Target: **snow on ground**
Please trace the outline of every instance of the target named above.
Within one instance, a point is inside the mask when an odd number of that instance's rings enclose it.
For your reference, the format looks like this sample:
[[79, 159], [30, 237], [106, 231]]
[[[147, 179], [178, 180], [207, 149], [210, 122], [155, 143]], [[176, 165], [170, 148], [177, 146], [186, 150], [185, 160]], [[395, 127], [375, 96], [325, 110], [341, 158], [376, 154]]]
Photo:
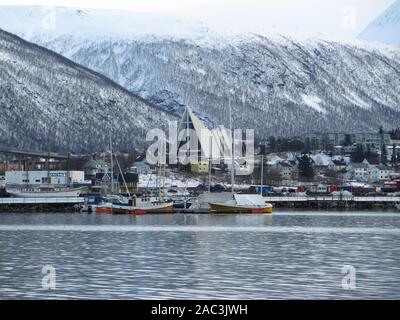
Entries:
[[318, 112], [326, 114], [326, 110], [322, 107], [320, 105], [323, 101], [319, 98], [315, 96], [305, 95], [307, 94], [302, 94], [302, 99], [305, 104], [313, 109]]
[[371, 108], [371, 105], [370, 105], [364, 101], [353, 92], [348, 92], [346, 97], [349, 101], [362, 108], [367, 110]]
[[319, 153], [320, 154], [311, 155], [311, 157], [316, 165], [319, 166], [328, 166], [330, 163], [332, 159], [331, 157], [325, 154]]
[[139, 174], [139, 188], [156, 188], [163, 184], [167, 188], [174, 186], [180, 188], [195, 188], [202, 184], [199, 180], [194, 179], [190, 178], [178, 177], [174, 175], [170, 175], [163, 180], [158, 176], [154, 174], [149, 173], [147, 174]]

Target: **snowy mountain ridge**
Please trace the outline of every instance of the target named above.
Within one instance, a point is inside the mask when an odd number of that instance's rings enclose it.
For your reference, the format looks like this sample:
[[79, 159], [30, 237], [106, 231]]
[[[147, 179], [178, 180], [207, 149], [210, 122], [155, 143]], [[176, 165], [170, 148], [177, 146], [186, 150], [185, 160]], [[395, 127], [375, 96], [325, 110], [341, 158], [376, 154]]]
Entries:
[[149, 126], [158, 127], [165, 127], [170, 116], [136, 96], [109, 79], [46, 49], [25, 41], [0, 29], [0, 145], [10, 146], [35, 150], [47, 150], [48, 138], [57, 151], [91, 152], [107, 150], [109, 135], [112, 131], [115, 146], [121, 150], [143, 147], [145, 136]]
[[143, 13], [128, 11], [73, 8], [59, 7], [25, 6], [0, 6], [0, 28], [11, 31], [29, 41], [31, 36], [41, 34], [42, 36], [53, 37], [69, 35], [79, 38], [98, 38], [105, 40], [109, 38], [116, 39], [130, 39], [151, 40], [155, 38], [182, 39], [194, 39], [208, 37], [217, 37], [216, 33], [211, 32], [207, 26], [200, 22], [189, 21], [179, 17], [161, 15], [149, 13]]
[[360, 39], [372, 42], [383, 43], [397, 47], [400, 47], [400, 0], [396, 0], [385, 12], [368, 25], [366, 29], [361, 33], [359, 37]]
[[[171, 113], [180, 114], [183, 107], [188, 105], [214, 125], [228, 124], [225, 116], [230, 96], [235, 112], [235, 123], [242, 128], [254, 128], [259, 137], [271, 134], [295, 135], [305, 131], [375, 131], [381, 126], [393, 127], [400, 118], [400, 99], [396, 88], [400, 86], [400, 50], [393, 48], [377, 47], [366, 44], [339, 43], [321, 40], [309, 40], [299, 41], [291, 38], [281, 37], [272, 39], [254, 35], [232, 43], [227, 42], [219, 46], [204, 46], [192, 41], [164, 40], [158, 39], [151, 42], [136, 40], [82, 40], [63, 36], [50, 40], [40, 37], [32, 38], [37, 42], [109, 77], [136, 94], [150, 101]], [[315, 124], [310, 128], [309, 123]]]
[[[9, 31], [28, 35], [30, 40], [63, 55], [76, 62], [100, 73], [113, 80], [131, 92], [152, 103], [171, 115], [179, 116], [185, 106], [191, 106], [202, 119], [212, 126], [223, 124], [227, 126], [228, 100], [232, 101], [235, 126], [244, 129], [255, 129], [257, 137], [261, 138], [270, 135], [298, 135], [307, 132], [369, 132], [378, 130], [379, 126], [387, 128], [397, 127], [400, 120], [400, 98], [397, 90], [400, 86], [400, 49], [382, 45], [377, 46], [366, 43], [335, 42], [322, 39], [300, 39], [284, 36], [265, 37], [256, 34], [224, 37], [218, 42], [219, 36], [209, 30], [199, 33], [197, 28], [193, 34], [175, 37], [149, 34], [143, 35], [120, 33], [114, 34], [97, 30], [85, 30], [95, 36], [86, 36], [82, 33], [74, 34], [75, 26], [67, 27], [69, 23], [75, 23], [74, 19], [67, 20], [68, 15], [57, 15], [57, 24], [67, 26], [48, 33], [35, 29], [27, 20], [19, 27], [14, 23], [0, 19], [0, 26], [6, 25]], [[20, 16], [15, 11], [14, 18], [20, 20], [26, 15], [26, 6]], [[76, 9], [63, 9], [77, 17]], [[5, 11], [0, 6], [0, 18]], [[113, 12], [113, 17], [114, 21], [118, 12]], [[91, 11], [91, 15], [97, 15], [96, 11]]]

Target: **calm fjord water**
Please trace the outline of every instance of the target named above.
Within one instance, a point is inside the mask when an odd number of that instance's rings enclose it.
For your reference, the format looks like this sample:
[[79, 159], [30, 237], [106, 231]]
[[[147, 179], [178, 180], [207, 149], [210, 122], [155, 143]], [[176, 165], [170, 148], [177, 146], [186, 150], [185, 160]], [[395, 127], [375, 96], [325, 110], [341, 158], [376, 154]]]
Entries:
[[[207, 298], [230, 299], [302, 299], [379, 298], [400, 299], [400, 214], [387, 212], [308, 212], [280, 211], [271, 216], [239, 215], [175, 215], [121, 216], [74, 214], [16, 214], [0, 213], [0, 299], [44, 298], [125, 299], [150, 299], [154, 298], [199, 299]], [[54, 266], [56, 273], [56, 288], [50, 291], [42, 288], [42, 269], [44, 265]], [[356, 271], [356, 288], [352, 290], [343, 290], [342, 285], [344, 265], [352, 265]]]

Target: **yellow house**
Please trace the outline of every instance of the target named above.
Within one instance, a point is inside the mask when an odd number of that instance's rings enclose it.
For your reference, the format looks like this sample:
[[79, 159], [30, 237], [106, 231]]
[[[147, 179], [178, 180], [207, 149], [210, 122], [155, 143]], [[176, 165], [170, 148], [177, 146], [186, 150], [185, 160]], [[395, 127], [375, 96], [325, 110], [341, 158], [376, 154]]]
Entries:
[[191, 171], [195, 173], [207, 173], [209, 170], [209, 163], [207, 162], [199, 162], [195, 164], [191, 164]]

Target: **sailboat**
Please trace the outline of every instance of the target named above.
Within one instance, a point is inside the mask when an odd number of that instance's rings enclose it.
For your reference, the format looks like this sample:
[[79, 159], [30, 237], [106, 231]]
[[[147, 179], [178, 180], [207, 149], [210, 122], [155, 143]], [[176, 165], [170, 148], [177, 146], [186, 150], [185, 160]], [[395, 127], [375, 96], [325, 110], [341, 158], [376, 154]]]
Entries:
[[[50, 149], [50, 136], [49, 134], [48, 143], [48, 153], [46, 163], [47, 170], [47, 174], [46, 183], [39, 185], [28, 184], [22, 185], [12, 185], [10, 186], [6, 185], [6, 191], [10, 196], [18, 198], [66, 198], [79, 197], [84, 188], [72, 188], [69, 184], [64, 186], [59, 186], [52, 183], [52, 174], [50, 168], [50, 160], [51, 156]], [[26, 168], [26, 176], [25, 181], [29, 181], [29, 168]], [[70, 171], [67, 171], [68, 176]], [[52, 127], [50, 124], [50, 128]]]
[[[157, 198], [155, 197], [143, 197], [137, 198], [136, 195], [131, 196], [129, 189], [127, 185], [120, 165], [116, 156], [115, 159], [124, 183], [128, 197], [127, 199], [118, 198], [114, 198], [111, 202], [106, 203], [96, 208], [96, 213], [103, 214], [133, 214], [137, 215], [146, 214], [172, 213], [173, 207], [173, 202], [167, 202], [163, 200], [161, 196]], [[112, 186], [113, 184], [113, 169], [111, 168], [112, 176], [111, 180]], [[111, 154], [111, 158], [113, 157], [112, 150], [111, 141], [110, 139]], [[113, 185], [111, 190], [113, 191]]]
[[[238, 194], [234, 192], [235, 179], [234, 154], [234, 139], [232, 129], [232, 123], [231, 104], [229, 99], [230, 130], [232, 135], [231, 144], [231, 191], [232, 195], [231, 199], [226, 202], [218, 203], [208, 203], [214, 213], [218, 214], [222, 213], [225, 214], [229, 213], [234, 214], [248, 213], [259, 214], [272, 214], [273, 210], [273, 206], [265, 201], [262, 195], [262, 186], [261, 189], [261, 194], [253, 195], [242, 194]], [[263, 157], [262, 159], [261, 182], [263, 178]]]

